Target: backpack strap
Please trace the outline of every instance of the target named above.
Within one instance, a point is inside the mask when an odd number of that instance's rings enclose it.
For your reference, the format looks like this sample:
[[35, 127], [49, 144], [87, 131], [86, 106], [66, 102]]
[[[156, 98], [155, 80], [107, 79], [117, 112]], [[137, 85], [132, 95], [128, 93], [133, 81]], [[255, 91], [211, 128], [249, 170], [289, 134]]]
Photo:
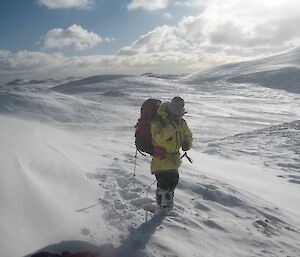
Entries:
[[137, 148], [136, 149], [141, 155], [146, 156], [148, 155], [145, 154]]

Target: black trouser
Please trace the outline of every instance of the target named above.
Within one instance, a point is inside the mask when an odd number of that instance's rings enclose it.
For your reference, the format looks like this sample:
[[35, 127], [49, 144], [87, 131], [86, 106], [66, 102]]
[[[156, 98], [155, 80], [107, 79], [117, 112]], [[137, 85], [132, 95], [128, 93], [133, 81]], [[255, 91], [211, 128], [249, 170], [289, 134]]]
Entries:
[[179, 175], [177, 170], [172, 170], [168, 171], [162, 171], [156, 174], [155, 174], [157, 181], [157, 187], [163, 190], [174, 191], [178, 183], [179, 179]]

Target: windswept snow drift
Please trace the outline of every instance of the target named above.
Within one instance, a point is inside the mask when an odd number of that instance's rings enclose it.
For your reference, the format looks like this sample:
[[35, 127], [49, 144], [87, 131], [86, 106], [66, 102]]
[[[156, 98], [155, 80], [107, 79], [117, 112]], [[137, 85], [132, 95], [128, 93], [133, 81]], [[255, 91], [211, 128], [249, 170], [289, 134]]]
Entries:
[[[74, 251], [95, 250], [107, 257], [160, 257], [164, 256], [197, 257], [243, 257], [255, 256], [298, 257], [300, 250], [299, 197], [300, 193], [299, 146], [300, 95], [275, 88], [279, 85], [270, 80], [270, 88], [262, 87], [257, 84], [267, 80], [269, 70], [278, 70], [280, 76], [287, 77], [286, 68], [293, 73], [297, 67], [300, 55], [294, 52], [242, 64], [233, 64], [215, 68], [214, 72], [203, 72], [178, 80], [173, 76], [118, 76], [114, 75], [96, 76], [75, 81], [28, 83], [1, 86], [0, 91], [0, 171], [0, 206], [1, 210], [0, 229], [0, 257], [28, 256], [36, 251], [47, 251], [59, 253], [65, 250]], [[194, 146], [189, 154], [194, 160], [193, 165], [183, 159], [180, 182], [175, 193], [175, 210], [167, 216], [152, 213], [155, 208], [154, 192], [156, 186], [149, 187], [155, 178], [149, 172], [150, 158], [138, 155], [135, 160], [134, 129], [143, 100], [152, 97], [167, 101], [178, 94], [186, 100], [186, 119], [194, 135]], [[229, 79], [239, 77], [239, 83], [229, 83]]]
[[300, 68], [294, 67], [284, 67], [284, 68], [273, 70], [260, 71], [239, 76], [233, 77], [227, 80], [228, 82], [237, 83], [251, 83], [256, 84], [270, 88], [279, 89], [283, 89], [289, 92], [294, 93], [300, 93]]
[[[95, 183], [91, 183], [86, 174], [89, 170], [82, 163], [85, 156], [92, 153], [82, 145], [82, 140], [71, 134], [33, 122], [24, 121], [0, 116], [0, 136], [1, 146], [0, 150], [1, 162], [1, 191], [0, 198], [1, 208], [0, 233], [1, 256], [22, 256], [33, 251], [39, 247], [54, 242], [66, 239], [70, 240], [84, 238], [80, 231], [88, 226], [96, 226], [91, 219], [87, 220], [84, 214], [76, 211], [95, 201], [95, 197], [99, 192], [99, 188]], [[97, 211], [91, 213], [95, 220], [101, 215], [101, 208], [97, 207]], [[95, 237], [103, 240], [103, 235], [99, 234]], [[104, 223], [98, 220], [99, 226], [104, 227]]]
[[[273, 126], [266, 128], [252, 131], [245, 133], [239, 134], [221, 139], [208, 144], [205, 153], [220, 155], [229, 158], [233, 156], [236, 158], [241, 158], [246, 157], [248, 162], [256, 163], [262, 161], [265, 166], [279, 167], [287, 172], [287, 177], [293, 178], [294, 176], [288, 173], [292, 171], [300, 173], [300, 120]], [[298, 183], [293, 179], [289, 180], [294, 183]]]

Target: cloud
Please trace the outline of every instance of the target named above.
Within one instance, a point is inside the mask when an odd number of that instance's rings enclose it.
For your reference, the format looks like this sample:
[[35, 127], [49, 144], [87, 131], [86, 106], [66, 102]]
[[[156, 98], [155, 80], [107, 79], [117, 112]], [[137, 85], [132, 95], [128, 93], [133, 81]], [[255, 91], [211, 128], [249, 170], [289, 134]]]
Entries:
[[89, 9], [93, 7], [95, 3], [95, 0], [37, 0], [37, 4], [45, 6], [51, 9], [68, 9], [72, 8], [79, 9]]
[[[300, 31], [297, 26], [300, 22], [300, 3], [295, 0], [282, 0], [264, 1], [254, 0], [250, 1], [236, 0], [229, 0], [225, 1], [221, 0], [205, 0], [194, 1], [177, 1], [172, 4], [181, 4], [190, 5], [195, 4], [202, 5], [207, 4], [199, 16], [193, 16], [183, 17], [179, 23], [166, 33], [168, 37], [162, 37], [161, 40], [156, 41], [156, 45], [167, 46], [167, 39], [173, 38], [170, 42], [177, 42], [176, 44], [171, 43], [168, 49], [179, 50], [178, 46], [182, 46], [181, 51], [194, 51], [194, 49], [201, 49], [217, 47], [222, 51], [233, 48], [240, 49], [241, 53], [245, 52], [250, 53], [251, 50], [254, 54], [262, 48], [267, 49], [272, 52], [276, 48], [281, 50], [285, 47], [294, 47], [298, 45], [300, 40]], [[157, 28], [152, 31], [142, 36], [132, 44], [122, 49], [132, 54], [143, 51], [143, 49], [154, 50], [152, 37], [159, 34], [160, 29]], [[161, 47], [160, 50], [163, 51], [168, 47]], [[143, 45], [143, 48], [136, 46]]]
[[143, 9], [148, 11], [152, 11], [161, 9], [165, 9], [168, 5], [169, 0], [132, 0], [132, 1], [127, 7], [129, 11], [135, 10], [138, 9]]
[[169, 12], [168, 14], [167, 12], [163, 14], [162, 17], [163, 19], [168, 20], [172, 20], [173, 18], [173, 17]]
[[[152, 55], [169, 56], [169, 53], [176, 53], [181, 56], [188, 56], [193, 60], [192, 56], [206, 55], [213, 56], [216, 60], [215, 64], [220, 64], [230, 60], [243, 60], [246, 58], [261, 57], [268, 54], [285, 50], [299, 46], [300, 40], [300, 30], [297, 28], [300, 23], [300, 4], [295, 0], [280, 0], [266, 1], [254, 0], [250, 1], [238, 0], [218, 0], [190, 1], [186, 2], [178, 0], [175, 4], [206, 4], [199, 15], [183, 17], [176, 26], [160, 26], [142, 35], [136, 40], [127, 46], [121, 48], [118, 53], [119, 56], [135, 58], [137, 56]], [[210, 59], [208, 66], [213, 63]]]
[[[295, 40], [300, 37], [300, 32], [296, 24], [299, 24], [300, 18], [300, 5], [298, 0], [282, 0], [264, 1], [254, 0], [250, 1], [234, 0], [223, 1], [219, 0], [213, 0], [208, 3], [204, 12], [196, 18], [201, 22], [195, 23], [187, 21], [185, 25], [195, 30], [198, 25], [202, 25], [199, 29], [198, 35], [200, 34], [207, 39], [208, 43], [212, 45], [218, 45], [226, 47], [252, 48], [263, 47], [270, 47], [287, 46], [296, 42]], [[197, 42], [197, 36], [193, 39]]]
[[200, 15], [196, 17], [192, 16], [186, 17], [183, 17], [183, 18], [179, 23], [177, 27], [178, 32], [181, 36], [183, 38], [187, 41], [194, 43], [198, 45], [202, 43], [207, 40], [205, 33], [205, 24], [207, 23], [205, 19]]
[[7, 50], [0, 50], [0, 60], [4, 58], [6, 58], [10, 56], [11, 54], [11, 52]]
[[78, 25], [75, 24], [64, 30], [64, 29], [60, 28], [56, 28], [49, 31], [45, 37], [44, 44], [44, 48], [47, 49], [55, 48], [60, 49], [73, 45], [74, 45], [76, 50], [85, 50], [94, 47], [103, 41], [101, 37], [93, 32], [89, 32]]
[[105, 37], [104, 40], [105, 42], [110, 43], [116, 41], [116, 39], [111, 37]]
[[[195, 54], [172, 51], [164, 53], [149, 53], [137, 54], [133, 56], [119, 55], [102, 55], [71, 57], [67, 57], [61, 53], [47, 53], [41, 52], [19, 51], [21, 52], [5, 54], [0, 59], [0, 82], [4, 83], [18, 78], [29, 79], [42, 79], [51, 78], [58, 79], [70, 76], [81, 76], [85, 77], [100, 74], [141, 74], [146, 72], [163, 73], [176, 73], [178, 74], [189, 73], [215, 65], [217, 63], [224, 63], [234, 59], [224, 55], [204, 54]], [[5, 52], [8, 53], [8, 51], [0, 50], [0, 55]]]
[[173, 4], [174, 6], [178, 6], [195, 7], [201, 7], [205, 6], [208, 2], [210, 0], [176, 0], [178, 1], [174, 1]]
[[119, 55], [131, 55], [139, 53], [162, 52], [170, 50], [174, 50], [179, 49], [184, 47], [184, 41], [180, 39], [180, 38], [176, 36], [174, 27], [169, 26], [165, 25], [164, 26], [158, 27], [146, 34], [142, 36], [137, 40], [133, 42], [130, 46], [127, 46], [119, 50]]
[[199, 7], [204, 7], [207, 3], [210, 0], [179, 0], [175, 1], [165, 0], [132, 0], [132, 1], [127, 7], [130, 11], [138, 9], [143, 9], [148, 11], [152, 11], [166, 8], [169, 6], [189, 7], [192, 8]]

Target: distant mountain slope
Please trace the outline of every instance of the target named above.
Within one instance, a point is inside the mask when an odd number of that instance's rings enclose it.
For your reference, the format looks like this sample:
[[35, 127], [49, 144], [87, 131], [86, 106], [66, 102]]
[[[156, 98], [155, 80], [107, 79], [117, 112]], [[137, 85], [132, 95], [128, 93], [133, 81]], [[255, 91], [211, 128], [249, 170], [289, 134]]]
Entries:
[[223, 81], [231, 83], [238, 83], [240, 84], [251, 83], [270, 88], [285, 90], [292, 93], [300, 93], [300, 47], [291, 51], [256, 60], [228, 64], [216, 67], [189, 75], [180, 80], [182, 82], [192, 84], [200, 84], [213, 83], [219, 81]]
[[66, 83], [53, 87], [52, 90], [63, 93], [69, 94], [73, 94], [85, 92], [90, 91], [90, 92], [95, 91], [97, 91], [97, 87], [95, 87], [95, 84], [97, 84], [105, 82], [110, 82], [114, 80], [130, 77], [129, 75], [101, 75], [97, 76], [94, 76]]
[[[296, 121], [284, 123], [283, 124], [270, 126], [266, 128], [239, 134], [215, 141], [207, 145], [206, 153], [221, 155], [227, 158], [233, 158], [247, 157], [251, 158], [251, 161], [257, 163], [257, 161], [263, 162], [265, 166], [277, 167], [287, 172], [300, 172], [300, 147], [299, 149], [300, 141], [300, 120], [296, 120]], [[300, 179], [299, 175], [297, 179]]]
[[296, 67], [286, 67], [276, 70], [269, 70], [256, 72], [243, 75], [230, 78], [226, 81], [234, 83], [252, 83], [261, 85], [270, 88], [279, 89], [283, 89], [289, 92], [294, 93], [300, 93], [300, 68]]
[[149, 73], [145, 73], [140, 76], [142, 76], [156, 78], [171, 80], [174, 80], [182, 78], [182, 77], [187, 75], [188, 74], [182, 75], [184, 74], [161, 74]]
[[16, 79], [12, 81], [11, 81], [5, 84], [8, 86], [22, 85], [26, 85], [33, 84], [31, 85], [38, 84], [42, 84], [49, 83], [53, 82], [54, 83], [59, 81], [53, 79], [39, 80], [26, 80], [20, 79]]
[[51, 90], [64, 94], [88, 97], [89, 99], [93, 98], [94, 100], [96, 95], [101, 96], [110, 97], [120, 97], [129, 96], [133, 94], [139, 93], [143, 94], [147, 93], [148, 97], [158, 90], [170, 92], [170, 88], [172, 88], [172, 91], [178, 90], [178, 85], [172, 80], [173, 78], [167, 76], [163, 78], [144, 75], [139, 76], [129, 75], [99, 75], [69, 82], [51, 88]]

